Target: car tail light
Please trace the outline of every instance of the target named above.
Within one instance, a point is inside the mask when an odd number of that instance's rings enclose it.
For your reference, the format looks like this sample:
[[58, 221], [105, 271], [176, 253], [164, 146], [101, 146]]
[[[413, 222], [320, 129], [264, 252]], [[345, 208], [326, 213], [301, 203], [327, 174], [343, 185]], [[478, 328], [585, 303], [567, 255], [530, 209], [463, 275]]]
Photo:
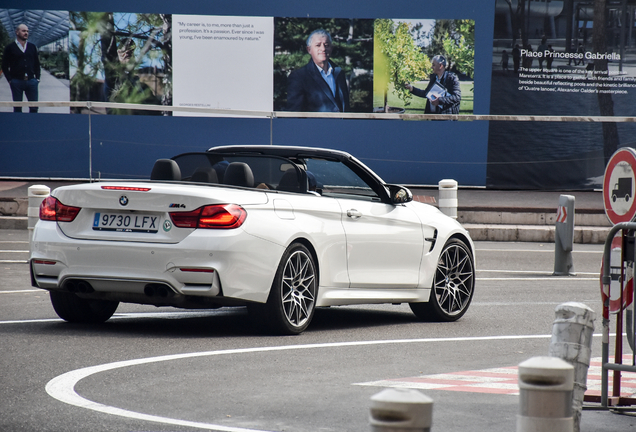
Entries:
[[227, 229], [231, 229], [240, 227], [246, 218], [247, 212], [240, 206], [233, 204], [222, 204], [218, 205], [212, 205], [204, 206], [189, 212], [173, 212], [169, 213], [172, 220], [175, 226], [183, 228]]
[[41, 202], [39, 216], [41, 220], [63, 222], [72, 222], [80, 211], [82, 208], [64, 205], [56, 198], [50, 195]]

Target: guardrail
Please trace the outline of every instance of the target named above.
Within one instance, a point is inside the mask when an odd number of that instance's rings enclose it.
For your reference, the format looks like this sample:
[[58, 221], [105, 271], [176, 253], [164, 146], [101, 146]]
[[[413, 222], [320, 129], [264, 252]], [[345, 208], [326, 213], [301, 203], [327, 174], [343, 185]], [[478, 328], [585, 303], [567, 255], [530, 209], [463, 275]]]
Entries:
[[54, 107], [87, 108], [91, 114], [103, 114], [93, 110], [100, 108], [178, 112], [189, 112], [203, 114], [227, 115], [240, 117], [285, 118], [319, 118], [352, 119], [401, 120], [444, 120], [467, 121], [528, 121], [551, 122], [588, 122], [615, 123], [636, 122], [636, 117], [628, 116], [550, 116], [524, 115], [511, 115], [437, 114], [360, 113], [295, 112], [285, 111], [269, 111], [218, 109], [195, 107], [136, 104], [84, 101], [69, 101], [7, 102], [0, 101], [0, 107]]

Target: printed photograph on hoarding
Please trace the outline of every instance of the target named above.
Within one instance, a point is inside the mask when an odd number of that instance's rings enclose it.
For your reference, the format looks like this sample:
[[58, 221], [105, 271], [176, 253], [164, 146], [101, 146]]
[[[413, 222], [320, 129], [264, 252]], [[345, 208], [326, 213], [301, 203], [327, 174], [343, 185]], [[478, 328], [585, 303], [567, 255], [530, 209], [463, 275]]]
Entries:
[[473, 114], [475, 22], [471, 20], [443, 20], [377, 19], [374, 23], [374, 63], [373, 112], [380, 113], [439, 114]]
[[[69, 42], [68, 38], [69, 22], [69, 15], [67, 11], [0, 9], [0, 60], [2, 67], [0, 71], [0, 100], [22, 102], [69, 101]], [[61, 113], [69, 113], [69, 107], [31, 107], [27, 108], [17, 107], [1, 107], [0, 112]]]
[[[156, 14], [100, 12], [70, 12], [70, 92], [72, 101], [94, 101], [172, 106], [172, 15]], [[127, 109], [93, 109], [93, 113], [112, 114], [169, 115], [170, 111], [158, 111]], [[85, 112], [86, 108], [77, 108], [72, 112]]]
[[[229, 110], [272, 111], [273, 17], [183, 15], [173, 15], [174, 52], [174, 106]], [[176, 111], [174, 115], [189, 116], [218, 116], [219, 114], [198, 113], [185, 111]]]
[[372, 112], [373, 93], [373, 20], [362, 19], [275, 18], [274, 59], [274, 110], [281, 111], [308, 112]]
[[[587, 1], [496, 0], [490, 109], [491, 115], [580, 116], [636, 116], [636, 67], [634, 6], [623, 2], [605, 2], [605, 8], [595, 13], [595, 3]], [[490, 122], [487, 183], [489, 187], [510, 188], [581, 189], [599, 188], [607, 161], [617, 148], [634, 144], [635, 125], [626, 123], [560, 122], [497, 122]]]

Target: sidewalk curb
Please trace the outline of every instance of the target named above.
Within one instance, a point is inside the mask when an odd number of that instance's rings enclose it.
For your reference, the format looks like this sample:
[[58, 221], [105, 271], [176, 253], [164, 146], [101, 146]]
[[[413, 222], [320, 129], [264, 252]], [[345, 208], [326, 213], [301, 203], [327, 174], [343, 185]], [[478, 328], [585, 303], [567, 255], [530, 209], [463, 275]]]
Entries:
[[[514, 242], [542, 242], [553, 243], [555, 240], [555, 227], [544, 225], [502, 225], [462, 224], [469, 232], [473, 241], [491, 241]], [[603, 244], [607, 237], [611, 228], [607, 227], [582, 226], [578, 227], [574, 227], [574, 243], [585, 244]]]
[[28, 229], [28, 217], [14, 216], [0, 216], [0, 229]]

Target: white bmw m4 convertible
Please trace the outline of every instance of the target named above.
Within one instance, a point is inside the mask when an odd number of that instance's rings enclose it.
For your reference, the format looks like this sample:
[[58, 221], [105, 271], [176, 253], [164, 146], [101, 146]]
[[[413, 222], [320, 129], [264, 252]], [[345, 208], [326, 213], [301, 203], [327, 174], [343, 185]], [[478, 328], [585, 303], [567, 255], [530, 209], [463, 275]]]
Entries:
[[411, 192], [405, 187], [387, 184], [355, 157], [340, 151], [313, 148], [278, 146], [226, 146], [156, 161], [148, 181], [103, 181], [57, 188], [41, 203], [40, 218], [33, 231], [30, 261], [32, 285], [49, 291], [53, 308], [62, 319], [72, 322], [102, 322], [111, 318], [120, 302], [187, 308], [208, 308], [246, 306], [251, 316], [278, 334], [297, 334], [308, 328], [316, 307], [376, 303], [407, 303], [419, 319], [431, 321], [455, 321], [465, 314], [473, 297], [475, 278], [474, 246], [466, 229], [431, 205], [414, 202]]

